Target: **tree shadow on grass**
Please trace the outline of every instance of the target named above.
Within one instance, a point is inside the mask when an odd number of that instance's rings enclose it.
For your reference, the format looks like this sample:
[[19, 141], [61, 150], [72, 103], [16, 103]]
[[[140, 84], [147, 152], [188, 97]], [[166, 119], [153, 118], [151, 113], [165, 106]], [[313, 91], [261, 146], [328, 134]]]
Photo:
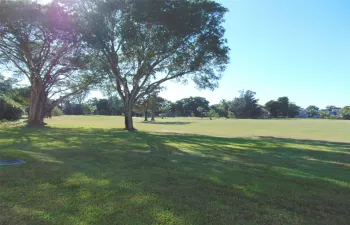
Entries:
[[0, 222], [7, 224], [46, 224], [51, 223], [76, 224], [80, 223], [91, 224], [234, 224], [346, 224], [350, 219], [347, 212], [350, 207], [349, 196], [350, 169], [349, 143], [343, 143], [261, 137], [257, 139], [241, 138], [225, 138], [197, 135], [181, 134], [147, 133], [143, 132], [131, 133], [116, 129], [63, 129], [46, 127], [42, 129], [28, 128], [15, 128], [0, 133], [1, 146], [0, 156], [11, 155], [25, 159], [29, 164], [15, 167], [0, 168], [1, 188], [0, 216]]
[[151, 124], [166, 125], [185, 125], [193, 123], [191, 122], [174, 122], [168, 121], [170, 122], [158, 121], [144, 121], [141, 123], [147, 124]]

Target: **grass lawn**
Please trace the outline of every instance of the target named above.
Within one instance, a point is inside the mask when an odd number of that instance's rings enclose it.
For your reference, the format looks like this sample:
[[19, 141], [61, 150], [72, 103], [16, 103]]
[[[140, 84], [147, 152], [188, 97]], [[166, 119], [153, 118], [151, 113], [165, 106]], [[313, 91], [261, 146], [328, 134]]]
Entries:
[[350, 224], [350, 121], [324, 120], [216, 120], [183, 118], [179, 119], [157, 119], [157, 123], [142, 123], [142, 119], [135, 119], [135, 126], [140, 131], [133, 133], [122, 131], [123, 117], [62, 116], [48, 121], [49, 126], [45, 128], [12, 127], [0, 128], [0, 159], [20, 158], [28, 163], [16, 166], [0, 166], [0, 224], [12, 225], [31, 224], [35, 225], [46, 224], [94, 224], [256, 224]]

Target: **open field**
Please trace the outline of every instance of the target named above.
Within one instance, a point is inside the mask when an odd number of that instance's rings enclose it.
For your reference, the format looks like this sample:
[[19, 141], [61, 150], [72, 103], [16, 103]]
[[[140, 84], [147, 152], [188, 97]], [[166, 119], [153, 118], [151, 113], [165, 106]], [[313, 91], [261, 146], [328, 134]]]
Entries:
[[64, 116], [48, 120], [49, 127], [40, 129], [36, 128], [18, 127], [0, 130], [0, 159], [21, 158], [29, 163], [17, 166], [0, 167], [0, 224], [155, 224], [350, 224], [350, 121], [322, 120], [217, 120], [182, 118], [172, 119], [157, 119], [157, 123], [142, 123], [142, 119], [135, 119], [135, 126], [140, 131], [133, 133], [123, 132], [123, 117], [81, 116]]

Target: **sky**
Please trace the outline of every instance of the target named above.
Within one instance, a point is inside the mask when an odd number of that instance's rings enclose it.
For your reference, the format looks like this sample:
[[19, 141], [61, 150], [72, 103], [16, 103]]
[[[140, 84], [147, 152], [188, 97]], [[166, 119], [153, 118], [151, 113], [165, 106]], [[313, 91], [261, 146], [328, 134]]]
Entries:
[[226, 37], [230, 48], [230, 62], [216, 91], [197, 91], [192, 83], [186, 86], [167, 82], [167, 90], [160, 94], [164, 97], [173, 101], [190, 96], [201, 96], [207, 98], [211, 104], [217, 103], [222, 99], [230, 100], [239, 95], [238, 90], [251, 90], [255, 92], [260, 104], [264, 104], [268, 101], [283, 96], [288, 96], [290, 100], [303, 107], [314, 105], [323, 108], [328, 105], [344, 106], [350, 104], [350, 1], [346, 0], [236, 0], [219, 0], [229, 11], [225, 18]]
[[[225, 18], [226, 37], [230, 50], [230, 63], [225, 71], [217, 89], [213, 91], [208, 90], [202, 91], [197, 90], [191, 81], [187, 86], [169, 81], [165, 85], [167, 89], [160, 94], [164, 98], [174, 101], [191, 96], [201, 96], [207, 98], [211, 104], [216, 104], [222, 99], [231, 100], [239, 95], [239, 90], [251, 90], [255, 92], [260, 104], [264, 104], [268, 101], [283, 96], [288, 96], [291, 101], [303, 107], [314, 105], [323, 108], [328, 105], [335, 105], [341, 107], [350, 104], [350, 0], [216, 0], [229, 10]], [[104, 97], [97, 91], [93, 91], [89, 97]]]

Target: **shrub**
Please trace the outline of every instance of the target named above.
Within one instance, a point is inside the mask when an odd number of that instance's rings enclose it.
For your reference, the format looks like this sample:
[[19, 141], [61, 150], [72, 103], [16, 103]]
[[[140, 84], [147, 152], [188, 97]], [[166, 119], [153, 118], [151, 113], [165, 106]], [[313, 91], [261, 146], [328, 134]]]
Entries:
[[55, 107], [52, 111], [52, 116], [62, 116], [63, 114], [63, 112], [57, 107]]
[[18, 120], [22, 117], [23, 113], [23, 109], [21, 105], [20, 104], [15, 102], [11, 99], [5, 96], [0, 96], [0, 120], [4, 120], [13, 121]]
[[345, 107], [341, 109], [341, 114], [343, 118], [343, 119], [348, 120], [350, 120], [350, 106], [345, 106]]
[[332, 115], [328, 118], [332, 119], [336, 119], [338, 118], [334, 115]]
[[208, 116], [211, 118], [216, 117], [214, 118], [219, 118], [219, 114], [214, 110], [212, 109], [207, 113], [207, 117]]
[[231, 118], [235, 118], [235, 114], [233, 112], [229, 111], [228, 113], [228, 117]]

